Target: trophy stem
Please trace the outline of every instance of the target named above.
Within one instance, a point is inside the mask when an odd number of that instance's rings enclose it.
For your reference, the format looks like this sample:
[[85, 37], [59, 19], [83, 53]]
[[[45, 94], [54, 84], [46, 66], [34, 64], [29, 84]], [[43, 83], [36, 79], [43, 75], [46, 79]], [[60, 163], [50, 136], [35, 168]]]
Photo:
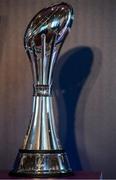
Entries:
[[[68, 175], [72, 173], [68, 160], [67, 155], [62, 148], [57, 137], [58, 137], [56, 131], [54, 121], [54, 117], [52, 101], [52, 96], [46, 94], [42, 95], [42, 91], [44, 94], [47, 88], [43, 86], [43, 89], [39, 95], [33, 96], [33, 108], [32, 115], [29, 127], [25, 137], [23, 145], [21, 149], [20, 149], [15, 162], [13, 170], [10, 174], [12, 175], [19, 176], [40, 177], [50, 177], [55, 176]], [[46, 91], [49, 92], [51, 91]]]
[[62, 149], [56, 134], [56, 131], [54, 122], [54, 118], [52, 100], [52, 96], [34, 96], [33, 99], [33, 110], [31, 119], [29, 127], [27, 133], [25, 137], [24, 143], [22, 148], [24, 149], [35, 150], [53, 150]]

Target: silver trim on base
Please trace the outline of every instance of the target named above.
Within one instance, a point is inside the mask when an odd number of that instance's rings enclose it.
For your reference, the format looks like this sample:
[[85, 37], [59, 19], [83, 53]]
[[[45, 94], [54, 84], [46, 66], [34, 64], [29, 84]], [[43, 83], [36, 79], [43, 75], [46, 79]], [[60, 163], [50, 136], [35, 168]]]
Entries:
[[10, 175], [18, 176], [22, 176], [39, 177], [47, 177], [52, 175], [53, 176], [67, 175], [71, 173], [72, 171], [69, 164], [67, 156], [67, 155], [62, 149], [60, 153], [60, 150], [56, 151], [58, 150], [51, 152], [53, 151], [43, 151], [43, 154], [42, 151], [33, 151], [27, 150], [23, 152], [23, 150], [20, 150], [17, 156], [14, 166], [13, 170], [10, 173]]

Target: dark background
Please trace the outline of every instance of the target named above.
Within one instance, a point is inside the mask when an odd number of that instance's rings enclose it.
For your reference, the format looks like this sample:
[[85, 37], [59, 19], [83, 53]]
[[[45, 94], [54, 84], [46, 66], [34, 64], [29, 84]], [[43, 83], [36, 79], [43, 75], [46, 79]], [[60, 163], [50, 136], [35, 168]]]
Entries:
[[[116, 0], [65, 0], [65, 2], [69, 3], [73, 6], [75, 14], [75, 20], [70, 34], [67, 38], [62, 49], [55, 71], [54, 83], [55, 91], [55, 95], [57, 102], [58, 108], [56, 111], [56, 118], [59, 122], [58, 126], [62, 143], [68, 154], [71, 165], [74, 170], [102, 171], [105, 178], [116, 178], [116, 95]], [[59, 1], [53, 0], [0, 0], [0, 169], [11, 169], [17, 153], [23, 141], [24, 136], [31, 114], [32, 90], [32, 80], [30, 64], [23, 47], [23, 36], [27, 25], [31, 18], [41, 9]]]

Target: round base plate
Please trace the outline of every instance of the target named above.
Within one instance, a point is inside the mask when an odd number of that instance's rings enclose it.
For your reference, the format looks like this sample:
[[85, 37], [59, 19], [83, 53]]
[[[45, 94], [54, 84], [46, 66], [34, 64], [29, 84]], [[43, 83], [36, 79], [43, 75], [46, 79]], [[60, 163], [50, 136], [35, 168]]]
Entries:
[[19, 152], [16, 159], [13, 170], [8, 174], [12, 176], [27, 177], [41, 177], [39, 178], [56, 177], [67, 176], [72, 175], [72, 171], [70, 167], [66, 153], [62, 150], [47, 150], [41, 151], [37, 150], [19, 150]]

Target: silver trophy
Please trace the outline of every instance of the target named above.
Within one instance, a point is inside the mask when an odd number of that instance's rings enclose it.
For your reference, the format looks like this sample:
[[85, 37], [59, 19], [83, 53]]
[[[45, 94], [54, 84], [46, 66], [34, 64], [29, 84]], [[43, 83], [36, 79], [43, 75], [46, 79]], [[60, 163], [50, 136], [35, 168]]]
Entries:
[[47, 8], [43, 9], [38, 13], [32, 19], [27, 27], [24, 37], [24, 46], [30, 60], [31, 64], [32, 71], [33, 77], [33, 103], [32, 114], [31, 118], [26, 135], [25, 136], [23, 145], [19, 152], [15, 161], [13, 169], [10, 173], [12, 175], [24, 176], [35, 177], [49, 177], [63, 175], [69, 175], [72, 171], [69, 164], [67, 156], [60, 143], [56, 132], [55, 125], [55, 119], [53, 109], [52, 85], [53, 77], [53, 70], [59, 53], [65, 39], [72, 25], [73, 19], [73, 10], [71, 6], [65, 3], [60, 3]]

